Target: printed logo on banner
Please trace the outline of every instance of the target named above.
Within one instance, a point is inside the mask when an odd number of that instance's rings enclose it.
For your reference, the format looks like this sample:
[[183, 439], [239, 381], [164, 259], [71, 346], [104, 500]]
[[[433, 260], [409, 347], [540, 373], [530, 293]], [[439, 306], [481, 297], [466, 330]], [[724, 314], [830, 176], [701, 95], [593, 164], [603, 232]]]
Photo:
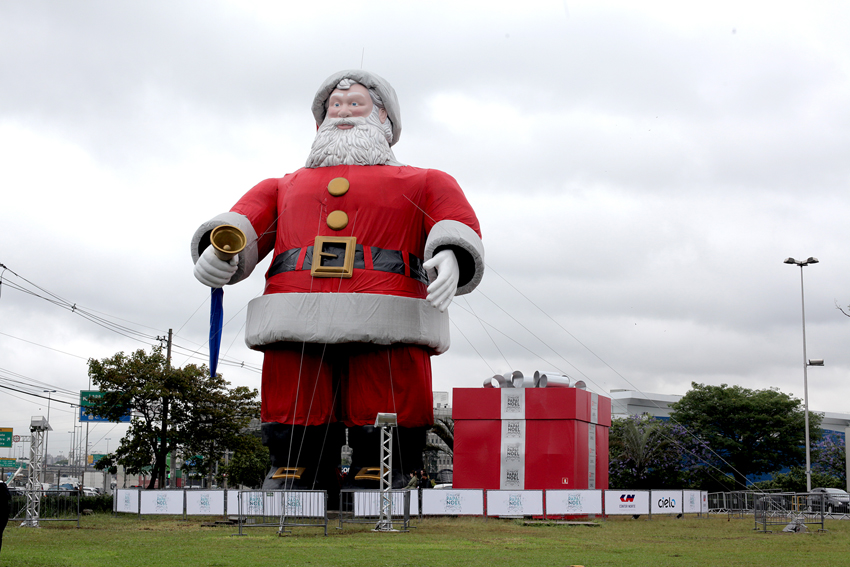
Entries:
[[662, 498], [658, 500], [657, 504], [659, 508], [675, 508], [676, 502], [674, 498]]
[[588, 489], [595, 489], [596, 451], [596, 425], [590, 424], [588, 428]]
[[256, 493], [252, 493], [249, 495], [248, 510], [248, 515], [259, 515], [262, 510], [262, 498], [261, 494]]
[[508, 514], [510, 515], [523, 513], [523, 501], [522, 494], [510, 494], [508, 500]]
[[[501, 422], [500, 457], [500, 489], [524, 489], [525, 453], [525, 421], [521, 419], [509, 419], [503, 418]], [[524, 417], [524, 408], [522, 414], [510, 414], [510, 417]], [[521, 401], [525, 398], [521, 395], [516, 397]], [[505, 396], [504, 400], [509, 399]]]
[[591, 424], [597, 424], [599, 420], [598, 419], [598, 394], [594, 393], [591, 393]]
[[462, 512], [462, 499], [460, 493], [450, 493], [446, 494], [445, 507], [444, 509], [447, 514], [458, 514]]
[[291, 494], [287, 494], [286, 497], [285, 506], [286, 514], [289, 515], [295, 516], [299, 515], [303, 508], [303, 504], [301, 499], [299, 495]]
[[565, 502], [567, 513], [576, 513], [582, 511], [582, 499], [581, 494], [577, 493], [568, 494]]
[[689, 504], [691, 509], [694, 509], [696, 506], [695, 495], [694, 493], [690, 493], [689, 498]]
[[209, 493], [202, 493], [200, 496], [200, 509], [201, 513], [209, 513], [211, 509], [210, 497]]
[[518, 395], [508, 395], [505, 399], [505, 413], [522, 413], [522, 409], [523, 410], [521, 397]]
[[622, 502], [634, 502], [635, 495], [634, 494], [630, 495], [624, 494], [620, 496], [621, 503]]
[[511, 487], [520, 487], [520, 472], [515, 469], [509, 469], [505, 471], [505, 485]]
[[125, 509], [130, 509], [130, 493], [128, 492], [124, 494], [124, 501]]
[[522, 438], [523, 434], [522, 427], [519, 422], [508, 422], [506, 430], [505, 437], [510, 438]]
[[156, 512], [167, 512], [167, 495], [157, 495], [156, 500]]
[[515, 461], [519, 462], [522, 461], [522, 457], [521, 446], [518, 444], [507, 444], [506, 447], [506, 461]]

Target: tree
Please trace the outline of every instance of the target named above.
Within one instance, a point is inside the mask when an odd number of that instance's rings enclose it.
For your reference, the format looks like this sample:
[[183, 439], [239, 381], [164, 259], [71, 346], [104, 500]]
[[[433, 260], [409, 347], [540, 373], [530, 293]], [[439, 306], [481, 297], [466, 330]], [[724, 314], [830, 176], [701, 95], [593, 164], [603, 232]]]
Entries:
[[713, 460], [710, 449], [700, 440], [692, 435], [681, 426], [672, 422], [651, 417], [635, 415], [627, 418], [615, 419], [609, 431], [609, 485], [613, 487], [641, 489], [680, 488], [719, 489], [723, 487], [723, 479], [713, 471]]
[[661, 430], [662, 426], [660, 421], [650, 417], [632, 416], [628, 418], [614, 420], [609, 431], [609, 484], [616, 487], [629, 488], [659, 488], [650, 477], [669, 476], [664, 474], [664, 469], [670, 469], [670, 461], [675, 462], [675, 456], [669, 454], [669, 443]]
[[257, 392], [246, 387], [228, 389], [229, 383], [220, 376], [210, 377], [206, 366], [188, 365], [182, 368], [172, 368], [158, 346], [149, 354], [140, 349], [128, 356], [122, 352], [102, 360], [89, 359], [89, 376], [105, 395], [93, 401], [89, 413], [116, 421], [131, 407], [133, 415], [129, 429], [117, 448], [110, 456], [110, 461], [122, 465], [132, 474], [137, 474], [152, 466], [149, 488], [153, 488], [157, 480], [165, 486], [166, 460], [169, 453], [179, 450], [186, 455], [202, 454], [211, 462], [217, 461], [225, 450], [236, 447], [239, 433], [258, 412]]
[[[807, 480], [804, 466], [794, 466], [788, 472], [774, 473], [770, 480], [754, 483], [753, 488], [761, 490], [776, 490], [784, 492], [788, 492], [803, 493], [807, 492]], [[844, 488], [841, 482], [837, 477], [813, 469], [811, 478], [813, 487], [821, 487]]]
[[811, 454], [812, 460], [811, 465], [813, 474], [816, 472], [825, 474], [836, 479], [839, 482], [828, 485], [820, 484], [814, 484], [813, 478], [813, 486], [820, 486], [842, 488], [846, 485], [846, 444], [845, 439], [834, 434], [825, 434], [819, 441], [813, 444]]
[[240, 437], [239, 444], [230, 458], [228, 464], [221, 468], [218, 479], [220, 483], [226, 478], [231, 487], [236, 487], [241, 485], [254, 488], [258, 488], [262, 486], [265, 476], [271, 465], [269, 450], [262, 444], [261, 440], [257, 435], [246, 433]]
[[[705, 441], [724, 462], [721, 468], [734, 475], [738, 487], [747, 486], [747, 476], [767, 473], [800, 465], [805, 458], [804, 413], [801, 401], [775, 389], [753, 390], [737, 386], [714, 386], [692, 383], [692, 389], [679, 401], [671, 405], [671, 418]], [[821, 415], [809, 413], [810, 433], [812, 441], [820, 440]]]

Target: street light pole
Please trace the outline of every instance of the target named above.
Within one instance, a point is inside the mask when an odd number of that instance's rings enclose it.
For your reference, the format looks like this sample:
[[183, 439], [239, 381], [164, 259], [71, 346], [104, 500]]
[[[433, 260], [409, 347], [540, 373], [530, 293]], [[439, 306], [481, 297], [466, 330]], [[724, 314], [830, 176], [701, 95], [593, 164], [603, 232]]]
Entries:
[[[47, 421], [49, 425], [50, 419], [50, 413], [51, 399], [52, 393], [56, 393], [56, 390], [43, 390], [43, 392], [48, 393], [48, 402]], [[45, 430], [44, 454], [45, 466], [47, 465], [46, 458], [47, 460], [48, 446], [49, 434], [49, 430]]]
[[[807, 357], [806, 346], [805, 321], [805, 308], [803, 276], [803, 267], [820, 262], [817, 258], [811, 257], [804, 261], [798, 261], [793, 258], [789, 257], [783, 263], [796, 265], [800, 267], [801, 281], [802, 328], [803, 346], [803, 363], [804, 385], [805, 454], [806, 458], [806, 474], [807, 492], [811, 492], [811, 466], [810, 445], [809, 422], [807, 371], [809, 364]], [[822, 360], [819, 365], [823, 365]]]

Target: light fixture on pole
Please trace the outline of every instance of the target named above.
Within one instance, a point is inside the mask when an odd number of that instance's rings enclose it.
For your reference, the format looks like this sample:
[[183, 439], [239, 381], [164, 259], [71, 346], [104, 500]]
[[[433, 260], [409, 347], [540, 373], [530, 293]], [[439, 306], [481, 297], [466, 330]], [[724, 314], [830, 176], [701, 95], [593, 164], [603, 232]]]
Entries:
[[807, 374], [807, 369], [809, 365], [816, 366], [823, 366], [823, 360], [818, 360], [819, 364], [813, 364], [817, 361], [810, 361], [807, 359], [806, 346], [805, 321], [805, 307], [803, 277], [803, 267], [820, 262], [817, 258], [811, 257], [804, 261], [798, 261], [791, 257], [784, 260], [784, 263], [799, 266], [801, 271], [801, 294], [802, 316], [803, 358], [804, 390], [805, 449], [806, 455], [806, 474], [807, 492], [811, 492], [811, 465], [810, 446], [809, 423], [808, 397]]

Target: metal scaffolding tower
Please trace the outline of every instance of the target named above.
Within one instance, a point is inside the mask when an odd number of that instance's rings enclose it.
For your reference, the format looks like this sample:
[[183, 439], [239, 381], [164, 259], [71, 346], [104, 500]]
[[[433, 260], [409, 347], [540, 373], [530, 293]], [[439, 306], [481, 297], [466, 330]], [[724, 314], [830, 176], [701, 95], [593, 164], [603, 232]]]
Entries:
[[45, 432], [53, 430], [44, 416], [32, 416], [30, 428], [31, 434], [29, 472], [26, 489], [27, 500], [26, 518], [21, 527], [39, 527], [40, 502], [43, 489], [42, 485], [44, 473], [44, 446]]
[[397, 414], [389, 413], [379, 413], [376, 418], [375, 427], [379, 427], [381, 431], [381, 471], [380, 480], [381, 502], [381, 515], [374, 531], [394, 531], [392, 521], [392, 439], [393, 435], [392, 430], [397, 424]]

